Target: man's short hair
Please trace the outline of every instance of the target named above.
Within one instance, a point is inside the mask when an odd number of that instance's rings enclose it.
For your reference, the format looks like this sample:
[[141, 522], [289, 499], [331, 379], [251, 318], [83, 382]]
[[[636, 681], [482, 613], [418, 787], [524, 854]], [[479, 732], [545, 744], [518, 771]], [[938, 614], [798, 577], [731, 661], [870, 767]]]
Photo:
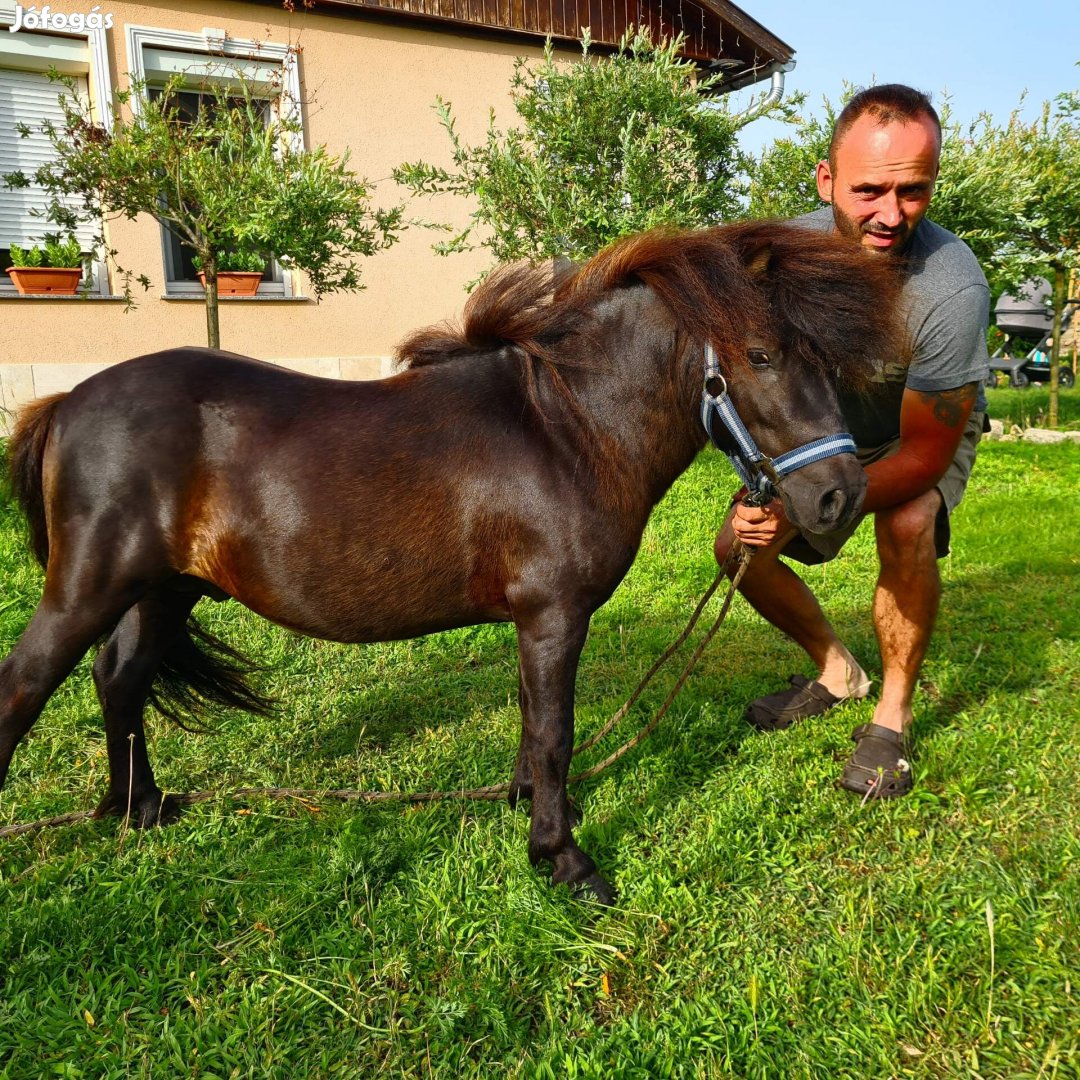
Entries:
[[836, 121], [829, 147], [828, 158], [831, 167], [835, 168], [835, 155], [837, 147], [854, 123], [865, 114], [871, 115], [883, 126], [892, 122], [907, 123], [929, 118], [938, 133], [939, 148], [941, 140], [941, 123], [928, 95], [904, 84], [882, 84], [860, 90], [848, 101]]

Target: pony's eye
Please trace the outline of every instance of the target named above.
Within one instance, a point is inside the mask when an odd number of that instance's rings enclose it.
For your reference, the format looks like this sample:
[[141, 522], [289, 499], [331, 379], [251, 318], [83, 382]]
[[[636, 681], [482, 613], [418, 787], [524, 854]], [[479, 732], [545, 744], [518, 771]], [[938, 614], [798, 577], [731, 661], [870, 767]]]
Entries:
[[770, 357], [767, 351], [763, 349], [749, 349], [747, 352], [748, 359], [751, 366], [757, 368], [765, 368], [770, 366]]

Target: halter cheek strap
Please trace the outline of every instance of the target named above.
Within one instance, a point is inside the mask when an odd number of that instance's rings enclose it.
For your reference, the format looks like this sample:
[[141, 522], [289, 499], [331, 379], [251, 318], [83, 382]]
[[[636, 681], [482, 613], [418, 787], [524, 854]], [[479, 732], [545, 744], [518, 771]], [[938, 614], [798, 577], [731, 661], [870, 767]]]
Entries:
[[[701, 421], [712, 444], [726, 454], [748, 490], [750, 501], [759, 505], [777, 497], [779, 483], [783, 477], [806, 465], [845, 453], [856, 453], [856, 444], [848, 433], [822, 437], [772, 459], [762, 453], [740, 417], [727, 391], [727, 384], [721, 372], [718, 357], [711, 345], [705, 345], [704, 383], [701, 404]], [[737, 446], [733, 451], [719, 442], [714, 433], [713, 422], [718, 417]], [[718, 394], [710, 392], [710, 385], [718, 383], [720, 387]]]

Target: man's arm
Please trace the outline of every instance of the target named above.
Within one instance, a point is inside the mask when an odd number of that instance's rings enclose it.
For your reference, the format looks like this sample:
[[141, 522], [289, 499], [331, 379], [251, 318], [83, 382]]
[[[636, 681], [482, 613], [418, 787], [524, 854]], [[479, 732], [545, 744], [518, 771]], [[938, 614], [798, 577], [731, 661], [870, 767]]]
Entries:
[[[940, 391], [905, 390], [902, 398], [900, 422], [900, 444], [895, 453], [866, 467], [868, 486], [862, 510], [868, 513], [905, 503], [933, 489], [944, 475], [956, 452], [977, 398], [978, 384], [973, 382], [955, 389]], [[766, 546], [792, 530], [778, 498], [761, 508], [736, 504], [732, 525], [736, 537], [750, 546]]]
[[940, 391], [905, 390], [901, 404], [899, 448], [896, 453], [867, 467], [868, 486], [863, 508], [868, 513], [905, 503], [933, 489], [944, 475], [954, 457], [977, 398], [978, 384], [973, 382], [955, 389]]

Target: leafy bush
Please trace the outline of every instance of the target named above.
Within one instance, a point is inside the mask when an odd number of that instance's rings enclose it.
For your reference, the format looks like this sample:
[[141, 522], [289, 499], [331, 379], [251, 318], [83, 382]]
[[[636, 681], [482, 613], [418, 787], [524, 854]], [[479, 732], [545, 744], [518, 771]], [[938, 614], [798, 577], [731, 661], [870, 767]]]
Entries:
[[82, 266], [82, 251], [78, 240], [73, 236], [63, 241], [58, 238], [47, 238], [43, 247], [36, 245], [26, 248], [13, 244], [9, 247], [14, 268], [73, 268]]
[[[264, 272], [269, 258], [263, 253], [255, 250], [240, 248], [222, 251], [217, 258], [217, 272]], [[201, 271], [203, 267], [202, 259], [197, 256], [193, 256], [193, 263], [196, 269]]]
[[761, 112], [733, 115], [724, 99], [707, 100], [704, 95], [719, 84], [720, 76], [700, 77], [696, 65], [678, 55], [685, 42], [681, 36], [654, 42], [646, 28], [626, 32], [612, 56], [591, 56], [588, 32], [583, 37], [581, 58], [571, 64], [556, 60], [550, 43], [539, 66], [519, 57], [515, 63], [510, 92], [519, 123], [505, 131], [496, 128], [493, 113], [484, 142], [470, 146], [458, 136], [450, 103], [439, 99], [435, 108], [451, 143], [452, 169], [419, 162], [401, 164], [393, 176], [416, 195], [457, 194], [472, 200], [471, 222], [461, 233], [434, 247], [441, 255], [486, 246], [498, 261], [590, 256], [615, 239], [659, 225], [701, 226], [742, 215], [735, 179], [744, 160], [736, 141], [737, 131]]
[[24, 248], [19, 245], [12, 243], [10, 247], [10, 253], [13, 266], [17, 268], [38, 268], [43, 265], [44, 251], [38, 246], [33, 246], [29, 248]]
[[50, 267], [67, 268], [82, 267], [82, 254], [79, 242], [73, 235], [66, 240], [62, 241], [57, 238], [47, 240], [45, 244], [45, 265]]

